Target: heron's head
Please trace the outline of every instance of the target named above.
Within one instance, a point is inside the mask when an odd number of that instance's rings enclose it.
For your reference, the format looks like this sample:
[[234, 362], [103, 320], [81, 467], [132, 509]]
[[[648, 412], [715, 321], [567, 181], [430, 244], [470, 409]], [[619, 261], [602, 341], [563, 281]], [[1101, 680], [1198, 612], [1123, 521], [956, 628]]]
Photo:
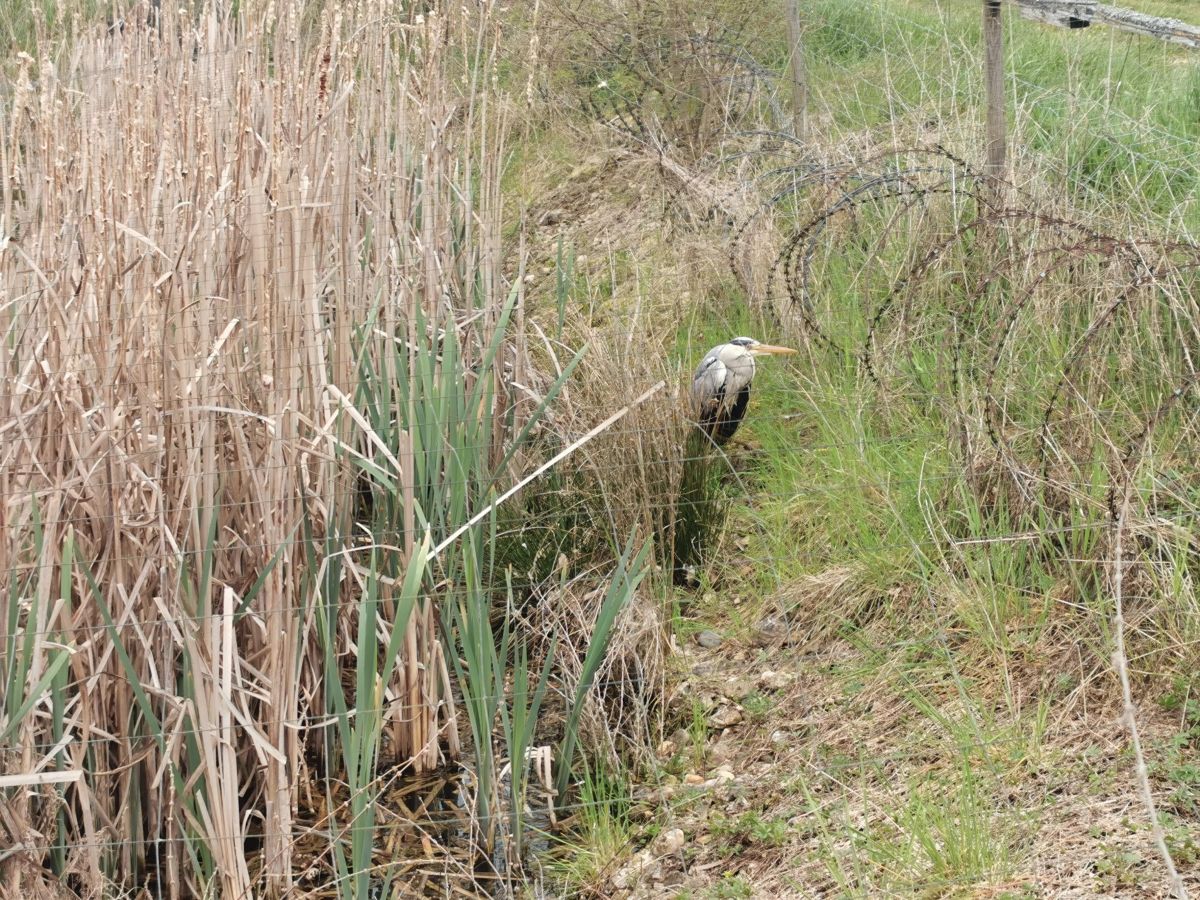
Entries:
[[790, 355], [798, 352], [793, 349], [785, 347], [766, 344], [750, 337], [740, 336], [732, 339], [729, 343], [746, 349], [754, 356], [768, 355]]

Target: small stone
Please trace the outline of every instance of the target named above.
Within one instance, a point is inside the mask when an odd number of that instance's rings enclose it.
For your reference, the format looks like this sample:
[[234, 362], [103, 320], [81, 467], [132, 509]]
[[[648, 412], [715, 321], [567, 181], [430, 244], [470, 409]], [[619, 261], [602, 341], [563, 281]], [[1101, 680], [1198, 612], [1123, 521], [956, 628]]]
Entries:
[[660, 759], [668, 759], [676, 753], [677, 745], [672, 740], [665, 740], [657, 747], [657, 754]]
[[649, 869], [653, 861], [653, 855], [647, 850], [642, 850], [636, 855], [612, 877], [612, 885], [621, 890], [630, 888], [643, 878], [650, 874]]
[[712, 725], [719, 728], [723, 728], [732, 726], [741, 722], [743, 717], [741, 712], [736, 706], [730, 705], [721, 705], [713, 714], [710, 719]]
[[731, 782], [737, 779], [731, 767], [726, 765], [718, 768], [715, 773], [715, 780], [718, 782]]
[[613, 876], [611, 880], [612, 887], [621, 891], [627, 890], [636, 882], [638, 873], [630, 867], [626, 866], [616, 872]]
[[765, 670], [759, 675], [758, 684], [763, 688], [767, 690], [782, 690], [786, 688], [791, 684], [793, 677], [790, 673], [770, 670]]
[[743, 751], [742, 743], [732, 738], [732, 732], [726, 730], [719, 739], [709, 745], [708, 756], [715, 764], [722, 764], [738, 757]]
[[686, 838], [682, 829], [678, 828], [674, 828], [661, 833], [655, 841], [654, 846], [655, 852], [661, 855], [667, 855], [676, 853], [683, 848], [686, 842]]
[[696, 785], [703, 784], [705, 780], [702, 776], [694, 772], [688, 772], [684, 778], [684, 783], [688, 785]]
[[755, 684], [750, 678], [744, 677], [733, 677], [728, 679], [722, 688], [722, 692], [725, 696], [735, 700], [741, 700], [755, 692], [756, 689]]
[[770, 736], [771, 742], [775, 744], [782, 744], [787, 742], [791, 739], [791, 735], [787, 732], [782, 730], [775, 730]]
[[677, 728], [668, 739], [678, 747], [687, 744], [690, 740], [690, 733], [686, 730], [682, 728]]
[[697, 642], [703, 647], [707, 649], [715, 649], [723, 643], [723, 638], [713, 630], [703, 630], [697, 636]]
[[767, 616], [760, 620], [755, 627], [754, 642], [757, 646], [767, 646], [785, 640], [788, 635], [788, 630], [786, 624], [771, 616]]

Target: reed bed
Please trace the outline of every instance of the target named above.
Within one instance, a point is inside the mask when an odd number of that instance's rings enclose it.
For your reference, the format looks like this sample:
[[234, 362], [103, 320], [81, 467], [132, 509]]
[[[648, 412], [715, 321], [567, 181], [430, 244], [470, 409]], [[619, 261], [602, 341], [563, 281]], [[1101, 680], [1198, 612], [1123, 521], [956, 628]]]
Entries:
[[[366, 896], [391, 884], [376, 803], [387, 777], [432, 771], [459, 758], [464, 734], [475, 740], [481, 833], [501, 794], [491, 735], [500, 715], [522, 766], [537, 704], [511, 727], [507, 705], [482, 695], [505, 695], [517, 650], [507, 631], [495, 639], [486, 569], [489, 522], [467, 520], [517, 470], [516, 451], [558, 388], [552, 378], [541, 401], [507, 395], [527, 363], [507, 332], [520, 307], [502, 272], [500, 183], [507, 115], [494, 81], [499, 30], [489, 7], [416, 10], [389, 2], [240, 4], [236, 12], [169, 1], [130, 10], [120, 27], [79, 32], [22, 60], [0, 112], [0, 452], [0, 675], [0, 769], [8, 850], [0, 861], [0, 895], [29, 896], [54, 880], [89, 898], [142, 887], [162, 897], [283, 895], [303, 883], [318, 895]], [[632, 567], [615, 582], [625, 598], [641, 577]], [[519, 682], [544, 694], [546, 673]]]

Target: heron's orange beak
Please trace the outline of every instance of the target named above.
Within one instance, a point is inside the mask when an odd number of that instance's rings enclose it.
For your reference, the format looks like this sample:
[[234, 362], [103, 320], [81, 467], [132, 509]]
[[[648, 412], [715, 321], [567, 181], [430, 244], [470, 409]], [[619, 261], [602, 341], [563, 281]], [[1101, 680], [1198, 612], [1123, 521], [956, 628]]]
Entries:
[[752, 352], [756, 355], [789, 355], [796, 354], [798, 351], [794, 349], [780, 346], [762, 344], [758, 344], [752, 348]]

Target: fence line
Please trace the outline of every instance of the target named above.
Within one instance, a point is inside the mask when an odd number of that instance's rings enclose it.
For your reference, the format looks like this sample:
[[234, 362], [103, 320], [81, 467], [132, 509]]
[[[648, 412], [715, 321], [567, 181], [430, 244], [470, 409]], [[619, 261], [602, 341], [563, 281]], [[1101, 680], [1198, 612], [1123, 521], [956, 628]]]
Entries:
[[[607, 462], [605, 468], [637, 470], [706, 460], [755, 458], [783, 453], [799, 457], [835, 450], [855, 448], [865, 450], [920, 442], [924, 446], [949, 444], [952, 436], [943, 433], [940, 437], [931, 429], [883, 436], [866, 435], [844, 441], [807, 442], [797, 438], [793, 447], [779, 448], [739, 446], [727, 452], [722, 449], [690, 456], [686, 452], [666, 454], [657, 458]], [[1134, 410], [1091, 409], [1053, 420], [1056, 427], [1072, 423], [1144, 424], [1144, 415]], [[295, 464], [286, 463], [240, 466], [223, 464], [217, 469], [193, 468], [173, 476], [183, 482], [200, 477], [224, 474], [270, 473], [294, 470]], [[685, 438], [695, 423], [682, 418], [678, 424], [606, 430], [604, 437], [619, 439], [653, 436]], [[432, 456], [443, 456], [451, 450], [483, 450], [494, 446], [490, 441], [478, 443], [449, 443], [413, 450], [413, 456], [424, 460]], [[95, 437], [98, 430], [56, 431], [50, 432], [20, 433], [18, 437], [35, 443], [58, 437], [79, 439]], [[98, 455], [97, 461], [116, 455], [124, 462], [162, 453], [164, 448], [132, 449], [116, 446]], [[298, 453], [322, 457], [320, 446], [329, 442], [329, 435], [318, 432], [304, 438], [294, 440], [293, 447]], [[368, 449], [348, 451], [344, 461], [352, 467], [357, 459], [368, 461], [386, 474], [392, 474], [390, 463]], [[31, 478], [45, 473], [39, 466], [20, 467], [10, 465], [0, 467], [0, 475]], [[275, 417], [229, 409], [202, 406], [187, 408], [183, 411], [245, 415], [271, 422]], [[108, 488], [137, 485], [143, 483], [133, 476], [117, 481], [87, 481], [89, 488]], [[1044, 408], [1037, 422], [1024, 426], [1023, 435], [1045, 441]], [[586, 432], [576, 428], [553, 431], [556, 441], [569, 443], [582, 437]], [[806, 417], [807, 412], [788, 413], [776, 410], [761, 413], [762, 417], [779, 416], [787, 422]], [[768, 391], [773, 396], [794, 394], [805, 399], [811, 396], [802, 389], [772, 388]], [[473, 479], [436, 478], [438, 485], [469, 485], [475, 483]], [[519, 399], [504, 409], [517, 412], [528, 401]], [[478, 421], [470, 416], [458, 420], [447, 418], [441, 421], [455, 424]], [[752, 414], [745, 421], [753, 425], [757, 418]], [[188, 444], [174, 444], [185, 449], [196, 449]], [[141, 431], [130, 429], [124, 434], [137, 435]], [[357, 491], [353, 488], [343, 493], [347, 496]], [[990, 399], [982, 395], [976, 399], [982, 401]], [[225, 503], [216, 503], [213, 508], [223, 507]], [[992, 405], [1001, 398], [991, 397]], [[1172, 396], [1168, 390], [1162, 397]]]
[[[89, 747], [127, 742], [127, 737], [108, 735], [82, 739], [68, 734], [57, 740], [22, 744], [21, 748], [45, 754], [29, 773], [0, 775], [11, 780], [9, 784], [0, 783], [0, 787], [18, 786], [17, 778], [36, 778], [56, 772], [63, 774], [73, 771], [68, 769], [47, 769], [62, 754], [72, 754]], [[300, 717], [257, 717], [251, 721], [256, 730], [275, 725], [313, 732], [333, 728], [343, 719], [339, 713], [330, 713]], [[350, 707], [345, 717], [352, 720], [362, 716], [378, 716], [423, 712], [428, 705], [419, 703], [406, 703], [399, 699], [376, 707]], [[228, 725], [183, 728], [181, 717], [172, 728], [163, 727], [164, 736], [169, 738], [252, 731], [238, 721]], [[779, 662], [824, 666], [832, 659], [829, 653], [805, 652], [775, 656], [763, 661], [762, 671], [778, 671]], [[747, 663], [730, 663], [719, 668], [707, 667], [698, 677], [705, 679], [724, 677], [754, 680], [755, 673], [747, 668]], [[639, 677], [592, 680], [589, 693], [599, 695], [611, 688], [646, 687], [647, 679]], [[539, 694], [535, 688], [524, 691], [510, 690], [497, 694], [468, 694], [469, 700], [527, 701]], [[869, 644], [870, 649], [877, 652], [929, 648], [930, 641], [906, 639]], [[1037, 635], [1051, 630], [1049, 625], [1021, 625], [1004, 629], [1008, 636]], [[551, 679], [545, 689], [567, 700], [573, 696], [573, 688], [560, 687]], [[791, 687], [759, 689], [756, 682], [755, 692], [764, 696], [785, 695]], [[135, 741], [148, 744], [154, 741], [153, 735], [143, 735]], [[106, 775], [113, 772], [94, 769], [85, 774]], [[725, 697], [739, 707], [745, 698]], [[74, 726], [72, 719], [64, 721], [64, 729]], [[180, 703], [175, 710], [183, 712], [186, 703]]]
[[[929, 749], [914, 751], [903, 751], [887, 754], [874, 754], [853, 760], [845, 759], [817, 764], [810, 760], [804, 760], [804, 764], [817, 770], [818, 774], [862, 769], [871, 766], [885, 767], [908, 761], [927, 761], [933, 754]], [[159, 845], [175, 841], [182, 842], [185, 838], [144, 838], [115, 841], [84, 841], [61, 844], [24, 844], [21, 849], [44, 852], [60, 847], [70, 850], [92, 847], [116, 847], [128, 845]], [[960, 750], [976, 750], [982, 751], [1026, 742], [1020, 735], [971, 741], [956, 741]], [[565, 812], [615, 803], [634, 803], [644, 801], [647, 797], [632, 793], [613, 798], [569, 803], [555, 808]], [[399, 822], [390, 830], [404, 830], [411, 827], [420, 829], [442, 827], [461, 826], [464, 819], [460, 816], [443, 820], [422, 819]], [[247, 832], [240, 836], [243, 841], [275, 837], [299, 836], [317, 830], [301, 826], [291, 832]], [[331, 830], [339, 835], [352, 833], [357, 830], [389, 831], [389, 827], [377, 824], [373, 826], [344, 825]], [[776, 776], [760, 776], [750, 779], [740, 779], [730, 784], [749, 786], [779, 782]], [[677, 789], [682, 792], [694, 791], [699, 797], [708, 789], [703, 785], [678, 784]], [[388, 780], [390, 776], [379, 776], [379, 780]], [[503, 817], [503, 813], [494, 813], [494, 817]]]
[[[261, 619], [268, 615], [304, 612], [327, 608], [341, 601], [334, 598], [323, 598], [304, 603], [274, 607], [265, 611], [248, 608], [241, 612], [217, 612], [136, 620], [114, 618], [114, 624], [76, 624], [34, 631], [19, 629], [18, 633], [29, 637], [58, 638], [80, 634], [97, 634], [130, 629], [145, 632], [161, 629], [173, 630], [179, 625], [247, 617]], [[877, 550], [919, 550], [929, 540], [955, 549], [1040, 541], [1051, 537], [1112, 528], [1114, 519], [1107, 517], [1080, 523], [1015, 531], [977, 537], [955, 537], [948, 535], [929, 535], [925, 538], [872, 545]], [[484, 591], [497, 591], [507, 587], [548, 595], [573, 584], [585, 575], [598, 574], [595, 566], [569, 577], [553, 576], [536, 580], [501, 580]], [[1200, 508], [1170, 514], [1158, 515], [1139, 520], [1126, 520], [1125, 530], [1133, 530], [1136, 525], [1148, 528], [1185, 523], [1200, 519]], [[764, 566], [773, 566], [782, 561], [795, 562], [802, 558], [793, 553], [777, 555], [739, 555], [738, 561]], [[1109, 566], [1116, 561], [1115, 557], [1071, 557], [1055, 554], [1054, 560], [1084, 565]], [[431, 595], [438, 600], [472, 597], [470, 588], [443, 588]], [[40, 569], [58, 570], [62, 564], [54, 562], [19, 567], [15, 573], [32, 573]], [[341, 549], [331, 555], [342, 556], [371, 552], [372, 545]], [[145, 554], [117, 559], [126, 562], [147, 560]], [[279, 549], [277, 545], [261, 545], [259, 549]], [[633, 506], [628, 509], [636, 511], [645, 507]], [[374, 549], [395, 549], [377, 545]], [[186, 551], [177, 556], [195, 555]], [[1200, 547], [1193, 547], [1193, 552], [1200, 552]]]

